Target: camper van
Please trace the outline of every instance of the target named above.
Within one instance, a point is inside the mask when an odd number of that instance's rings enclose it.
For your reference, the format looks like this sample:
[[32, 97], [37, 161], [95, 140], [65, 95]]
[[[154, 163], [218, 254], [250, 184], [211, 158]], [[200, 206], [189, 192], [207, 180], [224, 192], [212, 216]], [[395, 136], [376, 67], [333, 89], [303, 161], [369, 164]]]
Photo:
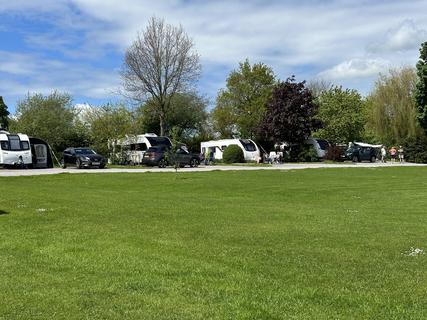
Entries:
[[114, 143], [112, 143], [113, 147], [113, 156], [122, 160], [120, 162], [133, 165], [142, 164], [143, 157], [145, 152], [151, 147], [162, 145], [171, 146], [172, 144], [169, 138], [162, 136], [158, 136], [153, 133], [144, 133], [146, 134], [139, 135], [125, 136], [127, 137], [118, 140]]
[[222, 160], [223, 156], [223, 152], [226, 147], [230, 145], [238, 145], [242, 149], [244, 156], [245, 161], [258, 161], [261, 155], [261, 153], [258, 147], [254, 141], [250, 139], [224, 139], [222, 140], [216, 140], [201, 142], [201, 153], [204, 155], [208, 153], [213, 155], [213, 160]]
[[24, 167], [32, 165], [32, 157], [30, 145], [30, 141], [28, 136], [24, 134], [10, 134], [9, 132], [2, 130], [0, 133], [0, 165], [5, 167], [10, 166], [20, 166]]

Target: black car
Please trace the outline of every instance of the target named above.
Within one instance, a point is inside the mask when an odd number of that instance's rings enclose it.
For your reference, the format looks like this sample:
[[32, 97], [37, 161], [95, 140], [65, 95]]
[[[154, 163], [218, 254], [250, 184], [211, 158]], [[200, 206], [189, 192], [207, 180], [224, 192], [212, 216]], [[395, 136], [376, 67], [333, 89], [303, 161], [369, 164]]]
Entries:
[[98, 154], [90, 148], [82, 147], [77, 148], [68, 148], [64, 150], [63, 155], [61, 159], [61, 167], [65, 168], [68, 166], [74, 166], [78, 168], [89, 167], [95, 167], [104, 168], [106, 164], [106, 160], [103, 156]]
[[200, 163], [200, 159], [198, 154], [194, 154], [188, 151], [187, 151], [185, 147], [180, 147], [173, 153], [170, 152], [170, 146], [162, 145], [158, 146], [150, 147], [145, 153], [143, 157], [142, 163], [149, 166], [158, 166], [161, 168], [177, 163], [181, 167], [188, 165], [191, 167], [197, 167]]
[[351, 160], [354, 162], [368, 161], [372, 162], [376, 162], [378, 150], [376, 148], [369, 146], [364, 146], [354, 145], [347, 149], [346, 154], [347, 159]]

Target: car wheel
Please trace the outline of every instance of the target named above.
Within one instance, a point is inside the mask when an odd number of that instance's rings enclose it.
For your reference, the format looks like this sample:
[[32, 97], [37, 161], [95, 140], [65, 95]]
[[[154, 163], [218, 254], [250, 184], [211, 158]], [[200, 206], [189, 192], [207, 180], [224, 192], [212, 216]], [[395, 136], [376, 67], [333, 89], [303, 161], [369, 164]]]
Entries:
[[63, 158], [60, 160], [60, 164], [61, 168], [65, 169], [66, 168], [66, 164]]
[[76, 162], [76, 167], [79, 169], [83, 168], [82, 167], [80, 159], [77, 159]]
[[197, 160], [198, 159], [193, 159], [195, 158], [191, 159], [190, 163], [190, 167], [197, 167], [199, 164]]
[[159, 168], [165, 168], [167, 165], [167, 163], [165, 159], [160, 159], [158, 164]]
[[372, 156], [370, 160], [370, 162], [374, 163], [375, 161], [376, 163], [376, 157], [374, 156]]

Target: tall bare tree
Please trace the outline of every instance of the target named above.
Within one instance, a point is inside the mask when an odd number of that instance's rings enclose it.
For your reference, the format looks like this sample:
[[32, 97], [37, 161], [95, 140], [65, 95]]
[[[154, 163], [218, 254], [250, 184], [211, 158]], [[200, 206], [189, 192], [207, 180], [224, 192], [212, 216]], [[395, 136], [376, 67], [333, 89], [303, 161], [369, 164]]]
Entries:
[[193, 42], [189, 37], [181, 26], [177, 27], [168, 24], [162, 19], [152, 17], [149, 21], [148, 25], [144, 31], [138, 34], [136, 39], [126, 52], [121, 74], [124, 89], [131, 98], [139, 102], [149, 99], [156, 103], [156, 113], [159, 118], [161, 135], [165, 134], [168, 124], [166, 123], [167, 115], [170, 109], [170, 103], [173, 96], [178, 92], [183, 92], [193, 85], [200, 75], [201, 66], [199, 60], [199, 56], [195, 50]]

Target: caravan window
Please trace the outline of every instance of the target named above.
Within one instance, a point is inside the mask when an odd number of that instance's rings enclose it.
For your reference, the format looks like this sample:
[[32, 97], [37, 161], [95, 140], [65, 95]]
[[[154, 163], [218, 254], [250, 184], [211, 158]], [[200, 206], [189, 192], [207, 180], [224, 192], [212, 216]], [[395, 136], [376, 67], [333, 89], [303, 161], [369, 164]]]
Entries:
[[7, 141], [1, 141], [0, 145], [0, 149], [5, 150], [9, 150], [9, 142]]
[[21, 141], [21, 149], [24, 150], [29, 150], [29, 143], [26, 141]]
[[256, 147], [254, 143], [250, 140], [246, 139], [241, 139], [238, 141], [240, 141], [246, 151], [252, 152], [256, 151]]
[[21, 149], [21, 142], [19, 136], [15, 135], [10, 135], [8, 136], [9, 142], [9, 147], [11, 151], [20, 151]]

